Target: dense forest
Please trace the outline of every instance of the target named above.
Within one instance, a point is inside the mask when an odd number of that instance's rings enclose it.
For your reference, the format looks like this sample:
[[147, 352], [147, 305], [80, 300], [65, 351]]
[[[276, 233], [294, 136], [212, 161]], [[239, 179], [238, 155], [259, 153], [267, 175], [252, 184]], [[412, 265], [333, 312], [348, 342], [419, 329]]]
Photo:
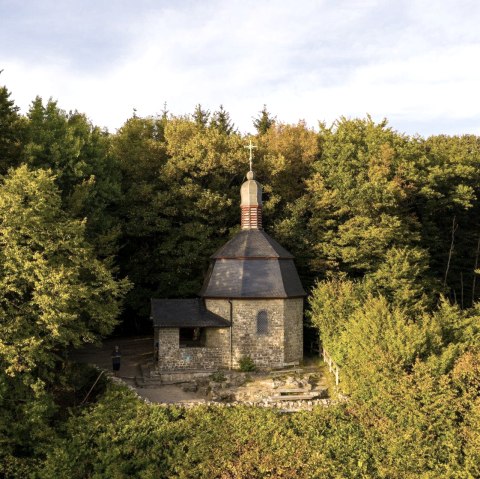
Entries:
[[[20, 114], [6, 86], [0, 92], [0, 468], [4, 477], [115, 478], [257, 478], [480, 478], [480, 285], [480, 136], [409, 136], [396, 132], [386, 121], [340, 118], [332, 125], [283, 124], [264, 107], [253, 119], [256, 135], [241, 135], [223, 106], [211, 113], [198, 104], [191, 115], [139, 118], [134, 113], [115, 134], [94, 126], [83, 113], [63, 111], [55, 101], [36, 98], [25, 115]], [[163, 408], [143, 403], [118, 386], [103, 382], [87, 404], [80, 404], [95, 374], [68, 361], [68, 350], [112, 333], [125, 334], [148, 329], [149, 297], [192, 297], [199, 291], [211, 254], [239, 229], [239, 189], [248, 167], [247, 141], [256, 144], [254, 170], [264, 189], [264, 227], [295, 256], [301, 279], [309, 293], [306, 326], [319, 332], [322, 343], [341, 367], [341, 391], [347, 400], [331, 406], [289, 416], [255, 408]]]

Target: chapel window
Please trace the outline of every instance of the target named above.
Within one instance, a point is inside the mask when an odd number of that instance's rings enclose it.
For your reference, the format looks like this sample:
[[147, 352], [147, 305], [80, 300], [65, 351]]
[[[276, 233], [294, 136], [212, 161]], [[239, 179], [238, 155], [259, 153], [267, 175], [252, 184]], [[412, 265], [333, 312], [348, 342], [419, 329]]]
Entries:
[[268, 333], [268, 316], [267, 311], [263, 310], [258, 312], [257, 317], [257, 335], [267, 335]]

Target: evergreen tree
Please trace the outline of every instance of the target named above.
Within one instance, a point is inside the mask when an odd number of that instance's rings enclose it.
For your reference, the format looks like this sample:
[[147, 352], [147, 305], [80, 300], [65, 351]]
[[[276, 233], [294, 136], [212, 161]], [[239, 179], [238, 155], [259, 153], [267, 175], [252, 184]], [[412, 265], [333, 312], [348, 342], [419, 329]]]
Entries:
[[199, 129], [204, 129], [207, 127], [210, 115], [210, 111], [208, 110], [203, 110], [200, 104], [196, 104], [195, 110], [193, 114], [193, 119], [195, 123]]
[[10, 98], [11, 93], [4, 86], [0, 88], [0, 175], [5, 174], [9, 167], [18, 165], [20, 159], [21, 147], [21, 141], [23, 125], [20, 117], [18, 113], [19, 109]]
[[214, 112], [210, 121], [210, 126], [224, 134], [228, 135], [232, 134], [235, 130], [234, 125], [230, 119], [230, 115], [224, 108], [221, 104], [218, 110]]
[[253, 119], [253, 124], [256, 129], [258, 134], [261, 135], [265, 134], [275, 123], [275, 117], [272, 117], [268, 111], [266, 105], [264, 105], [262, 110], [259, 112], [259, 116]]
[[114, 256], [118, 249], [118, 222], [115, 217], [114, 212], [119, 201], [120, 189], [120, 180], [119, 171], [110, 154], [110, 138], [107, 132], [93, 126], [83, 114], [76, 112], [67, 113], [59, 108], [55, 101], [49, 100], [45, 106], [40, 96], [33, 101], [28, 113], [25, 128], [25, 160], [30, 167], [52, 169], [61, 192], [64, 208], [77, 218], [87, 218], [87, 236], [102, 257]]

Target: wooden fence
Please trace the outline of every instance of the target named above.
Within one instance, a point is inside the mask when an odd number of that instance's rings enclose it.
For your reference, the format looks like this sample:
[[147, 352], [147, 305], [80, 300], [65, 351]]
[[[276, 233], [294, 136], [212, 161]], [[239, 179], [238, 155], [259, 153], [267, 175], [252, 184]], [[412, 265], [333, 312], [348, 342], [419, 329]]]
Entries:
[[324, 362], [328, 365], [329, 370], [335, 377], [335, 383], [337, 387], [339, 383], [339, 379], [340, 369], [325, 349], [322, 349], [322, 354]]

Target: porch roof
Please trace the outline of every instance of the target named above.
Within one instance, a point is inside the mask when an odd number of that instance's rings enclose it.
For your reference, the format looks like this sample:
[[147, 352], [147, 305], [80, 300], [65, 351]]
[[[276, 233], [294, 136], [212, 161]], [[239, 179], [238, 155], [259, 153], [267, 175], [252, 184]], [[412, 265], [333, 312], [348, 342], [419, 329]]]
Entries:
[[199, 298], [191, 299], [157, 299], [151, 298], [151, 317], [154, 327], [163, 328], [203, 327], [222, 328], [230, 326], [229, 322], [220, 316], [206, 309], [203, 299]]

